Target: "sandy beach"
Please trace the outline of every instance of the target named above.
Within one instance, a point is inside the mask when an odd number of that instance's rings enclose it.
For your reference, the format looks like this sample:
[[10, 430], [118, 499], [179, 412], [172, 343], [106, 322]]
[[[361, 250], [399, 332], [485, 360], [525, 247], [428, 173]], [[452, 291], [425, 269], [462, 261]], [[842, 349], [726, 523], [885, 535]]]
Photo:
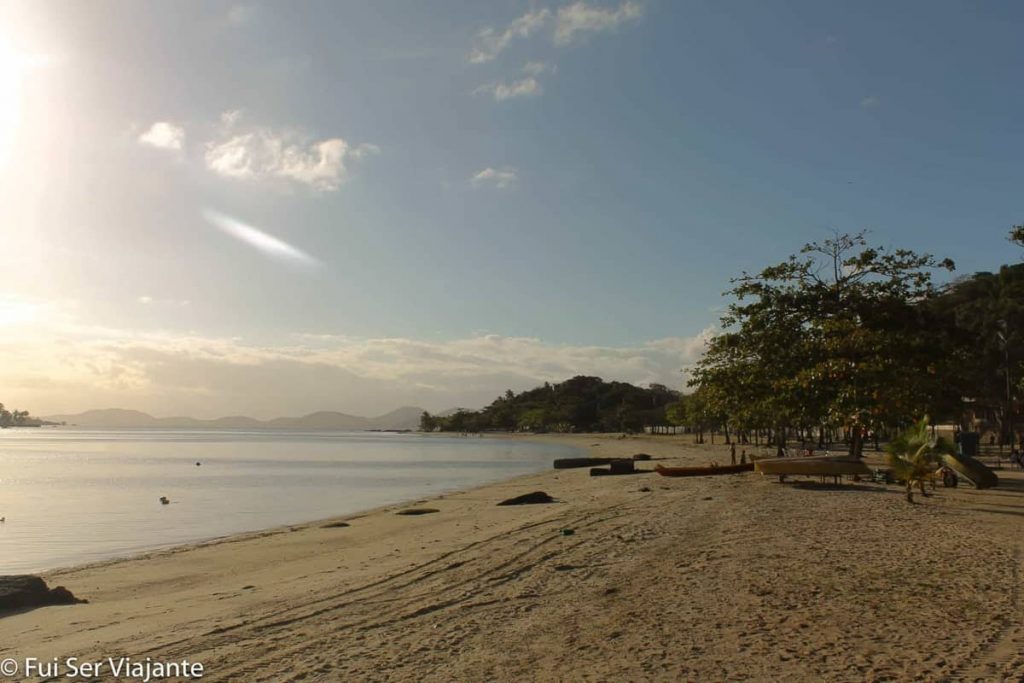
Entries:
[[[47, 574], [50, 585], [64, 585], [90, 604], [39, 609], [0, 618], [0, 658], [104, 660], [109, 657], [202, 662], [206, 681], [350, 680], [354, 681], [689, 680], [1021, 680], [1024, 675], [1024, 599], [1021, 594], [1023, 473], [1001, 470], [1001, 488], [981, 492], [962, 485], [907, 505], [901, 486], [782, 484], [757, 474], [675, 479], [650, 474], [591, 478], [585, 470], [549, 471], [467, 491], [341, 518], [348, 527], [318, 522]], [[539, 437], [588, 449], [595, 457], [649, 453], [666, 465], [729, 461], [724, 445], [693, 447], [690, 437], [630, 437], [577, 435]], [[556, 504], [496, 507], [505, 498], [537, 490], [553, 495]], [[408, 507], [435, 508], [437, 513], [409, 516], [394, 514]]]

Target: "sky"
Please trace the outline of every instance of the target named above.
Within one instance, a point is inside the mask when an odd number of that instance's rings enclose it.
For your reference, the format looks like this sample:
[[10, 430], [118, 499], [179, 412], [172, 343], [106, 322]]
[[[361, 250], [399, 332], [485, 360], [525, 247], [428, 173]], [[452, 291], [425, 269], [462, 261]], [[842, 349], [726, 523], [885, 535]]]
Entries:
[[681, 388], [726, 305], [730, 278], [780, 261], [808, 241], [866, 228], [871, 242], [954, 258], [960, 276], [1021, 258], [1004, 235], [1024, 218], [1024, 46], [1024, 5], [1016, 2], [886, 2], [611, 0], [301, 2], [5, 2], [0, 4], [0, 402], [42, 415], [108, 407], [137, 408], [160, 416], [297, 415], [321, 409], [373, 416], [403, 405], [480, 407], [508, 388], [518, 391], [580, 374]]

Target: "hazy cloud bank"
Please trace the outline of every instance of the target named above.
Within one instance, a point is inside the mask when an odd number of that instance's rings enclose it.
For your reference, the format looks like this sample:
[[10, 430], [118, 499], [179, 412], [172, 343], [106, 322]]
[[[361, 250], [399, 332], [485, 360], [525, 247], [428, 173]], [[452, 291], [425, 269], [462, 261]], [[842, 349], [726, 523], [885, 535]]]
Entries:
[[373, 416], [403, 405], [418, 405], [435, 410], [456, 406], [477, 407], [487, 403], [510, 387], [517, 391], [583, 374], [642, 384], [657, 382], [681, 389], [686, 379], [682, 371], [700, 357], [710, 329], [692, 337], [667, 338], [624, 347], [550, 344], [538, 339], [489, 335], [439, 342], [402, 338], [356, 339], [327, 335], [296, 335], [292, 344], [276, 346], [252, 344], [244, 340], [165, 333], [141, 333], [85, 326], [59, 315], [6, 327], [0, 347], [6, 361], [0, 371], [0, 385], [5, 386], [5, 401], [41, 413], [64, 413], [99, 407], [132, 407], [159, 415], [186, 414], [202, 418], [241, 413], [259, 417], [295, 415], [326, 409]]

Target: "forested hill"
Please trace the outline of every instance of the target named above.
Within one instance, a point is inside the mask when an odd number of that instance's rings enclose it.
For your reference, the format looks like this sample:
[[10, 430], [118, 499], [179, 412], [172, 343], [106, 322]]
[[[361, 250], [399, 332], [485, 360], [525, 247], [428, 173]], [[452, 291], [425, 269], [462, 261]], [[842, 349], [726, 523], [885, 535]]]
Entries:
[[443, 431], [474, 432], [486, 430], [584, 432], [641, 431], [645, 426], [666, 424], [664, 407], [679, 400], [680, 394], [660, 384], [653, 384], [646, 389], [622, 382], [606, 382], [599, 377], [577, 376], [564, 382], [545, 385], [517, 394], [510, 390], [480, 411], [459, 410], [443, 417], [423, 412], [420, 428], [424, 431]]

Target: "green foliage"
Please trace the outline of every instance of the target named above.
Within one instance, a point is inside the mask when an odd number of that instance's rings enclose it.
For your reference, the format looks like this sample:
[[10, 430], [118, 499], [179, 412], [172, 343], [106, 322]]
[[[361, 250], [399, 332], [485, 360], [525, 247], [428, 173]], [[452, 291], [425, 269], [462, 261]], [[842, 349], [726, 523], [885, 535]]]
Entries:
[[1021, 246], [1024, 246], [1024, 225], [1017, 225], [1012, 227], [1008, 237], [1009, 240]]
[[692, 428], [697, 434], [697, 441], [702, 444], [704, 431], [717, 429], [726, 423], [726, 412], [722, 398], [715, 387], [700, 387], [695, 393], [680, 396], [678, 400], [666, 407], [665, 414], [667, 420], [670, 424]]
[[[624, 382], [606, 382], [599, 377], [577, 376], [561, 383], [544, 385], [518, 394], [508, 391], [479, 412], [462, 410], [448, 417], [431, 417], [428, 424], [441, 431], [474, 432], [488, 430], [550, 431], [573, 432], [641, 431], [646, 426], [667, 424], [664, 407], [678, 400], [680, 394], [656, 383], [645, 389]], [[425, 425], [421, 417], [421, 428]]]
[[31, 418], [29, 412], [16, 410], [8, 411], [5, 407], [3, 403], [0, 403], [0, 428], [6, 428], [14, 426], [36, 426], [39, 424], [37, 420]]
[[909, 502], [913, 502], [913, 486], [917, 484], [922, 494], [927, 496], [923, 482], [932, 475], [940, 465], [942, 454], [955, 454], [955, 447], [942, 437], [934, 439], [930, 437], [928, 420], [927, 416], [914, 424], [889, 443], [886, 448], [889, 462], [895, 476], [906, 482], [906, 494]]
[[837, 236], [820, 243], [811, 243], [780, 264], [733, 279], [733, 301], [722, 321], [725, 332], [712, 340], [690, 383], [705, 391], [712, 410], [739, 427], [828, 426], [851, 428], [857, 452], [859, 438], [868, 429], [900, 424], [910, 415], [923, 413], [948, 394], [940, 372], [948, 356], [935, 341], [933, 325], [921, 303], [936, 296], [930, 270], [954, 268], [952, 262], [902, 249], [871, 248], [862, 234]]
[[[964, 396], [969, 396], [978, 412], [991, 414], [1003, 425], [1002, 433], [1006, 436], [1013, 426], [1010, 417], [1012, 405], [1019, 400], [1024, 369], [1024, 264], [1003, 266], [997, 273], [981, 272], [952, 284], [930, 306], [934, 316], [943, 319], [947, 348], [955, 361], [946, 380], [957, 386]], [[1007, 372], [1009, 376], [1010, 397], [1007, 396]]]

